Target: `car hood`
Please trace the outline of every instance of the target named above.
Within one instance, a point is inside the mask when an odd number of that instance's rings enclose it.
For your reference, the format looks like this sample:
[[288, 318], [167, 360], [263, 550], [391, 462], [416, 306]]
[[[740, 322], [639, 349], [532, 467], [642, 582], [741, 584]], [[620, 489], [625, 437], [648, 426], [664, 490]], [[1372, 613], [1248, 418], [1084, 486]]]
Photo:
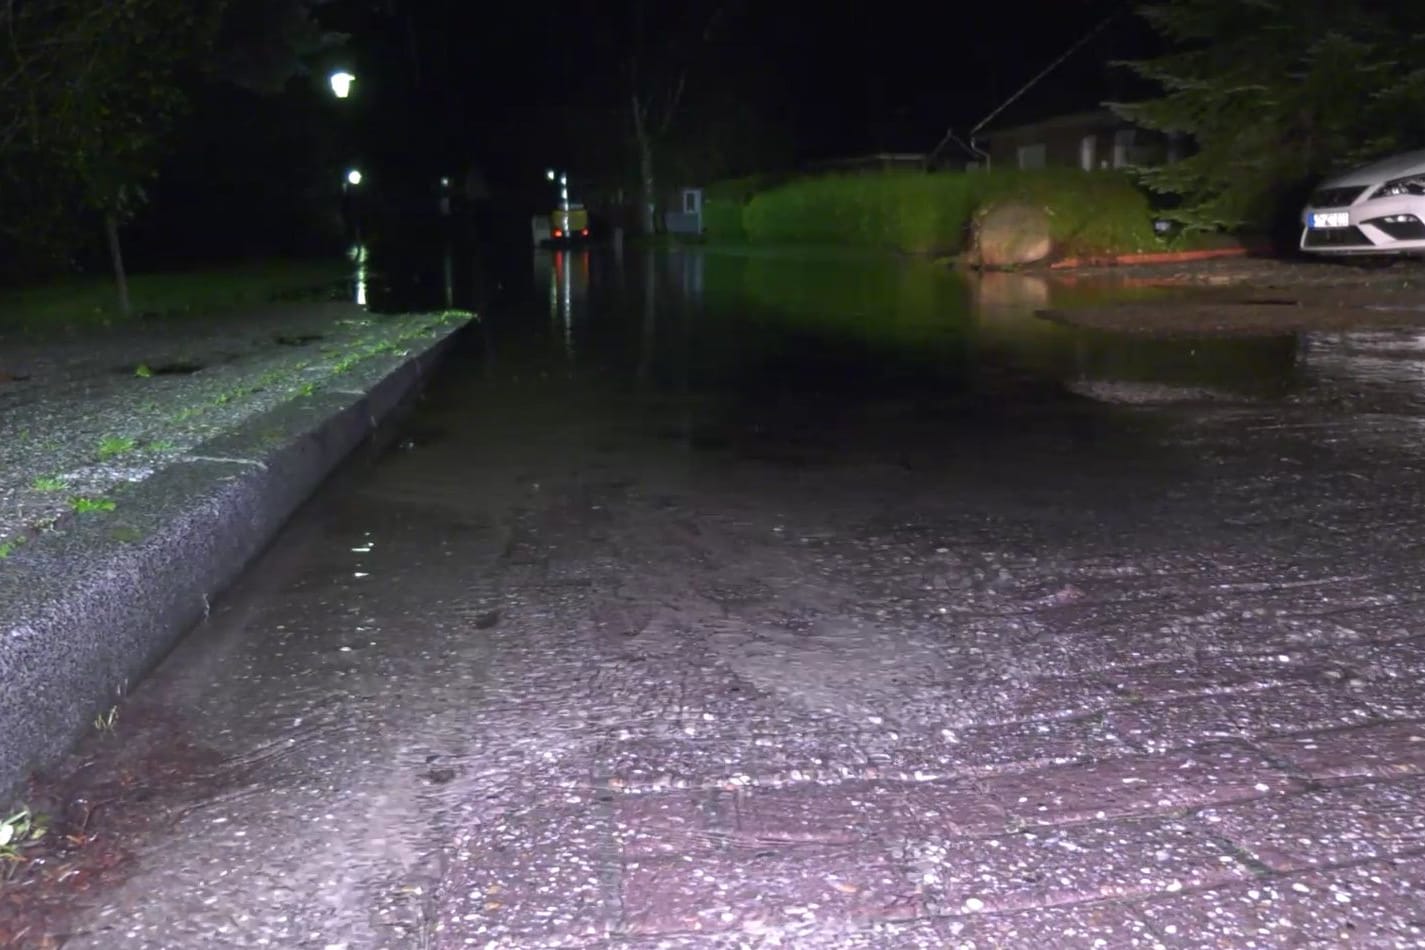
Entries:
[[1328, 179], [1319, 186], [1326, 188], [1348, 186], [1370, 185], [1413, 174], [1425, 174], [1425, 149], [1392, 156]]

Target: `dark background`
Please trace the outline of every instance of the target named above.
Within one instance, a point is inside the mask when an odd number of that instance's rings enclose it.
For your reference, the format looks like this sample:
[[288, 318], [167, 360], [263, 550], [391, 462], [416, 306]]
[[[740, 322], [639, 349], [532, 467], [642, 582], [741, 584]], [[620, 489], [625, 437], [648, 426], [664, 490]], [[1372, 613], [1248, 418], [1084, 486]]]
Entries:
[[[637, 169], [629, 102], [631, 61], [641, 65], [640, 87], [659, 95], [684, 77], [684, 93], [659, 146], [660, 177], [715, 178], [800, 167], [817, 160], [881, 152], [928, 153], [951, 126], [962, 136], [1112, 13], [1111, 23], [992, 123], [1014, 124], [1136, 95], [1127, 72], [1108, 62], [1153, 53], [1152, 31], [1122, 2], [1067, 0], [976, 5], [931, 13], [909, 5], [794, 0], [663, 3], [624, 0], [486, 4], [435, 0], [330, 0], [307, 7], [323, 28], [344, 37], [305, 57], [304, 72], [261, 94], [218, 74], [194, 80], [188, 111], [152, 190], [152, 201], [128, 229], [132, 255], [139, 268], [253, 255], [313, 252], [333, 243], [340, 231], [341, 174], [354, 165], [366, 176], [361, 198], [382, 215], [418, 225], [435, 214], [440, 176], [451, 176], [457, 197], [482, 196], [488, 227], [509, 226], [551, 202], [543, 171], [551, 166], [569, 170], [581, 194], [634, 189]], [[257, 12], [273, 4], [236, 4], [229, 29], [271, 33]], [[328, 91], [326, 75], [340, 65], [358, 75], [352, 98], [339, 102]]]

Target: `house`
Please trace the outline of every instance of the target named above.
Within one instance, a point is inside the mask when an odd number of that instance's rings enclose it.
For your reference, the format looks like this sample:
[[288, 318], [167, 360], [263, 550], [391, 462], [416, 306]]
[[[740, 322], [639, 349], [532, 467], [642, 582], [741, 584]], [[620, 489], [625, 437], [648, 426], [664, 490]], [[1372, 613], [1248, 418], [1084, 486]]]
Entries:
[[982, 131], [976, 136], [975, 147], [987, 156], [990, 167], [1029, 169], [1048, 167], [1072, 167], [1084, 170], [1115, 169], [1176, 161], [1184, 152], [1184, 140], [1138, 127], [1107, 109], [1099, 109], [1056, 116], [1031, 123]]

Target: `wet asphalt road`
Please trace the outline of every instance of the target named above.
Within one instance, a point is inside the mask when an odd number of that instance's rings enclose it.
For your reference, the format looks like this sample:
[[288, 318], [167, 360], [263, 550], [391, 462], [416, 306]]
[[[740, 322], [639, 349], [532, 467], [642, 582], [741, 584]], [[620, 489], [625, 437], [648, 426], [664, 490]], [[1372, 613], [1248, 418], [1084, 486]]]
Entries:
[[50, 789], [83, 843], [45, 870], [50, 929], [74, 947], [881, 947], [1425, 945], [1425, 577], [1420, 570], [1425, 434], [1425, 348], [1408, 333], [1271, 342], [1232, 372], [1182, 378], [1173, 359], [1092, 359], [1065, 336], [1049, 347], [933, 333], [901, 363], [887, 341], [827, 341], [767, 310], [739, 323], [683, 257], [662, 258], [654, 275], [572, 255], [535, 269], [533, 300], [517, 291], [471, 334], [388, 453], [352, 466], [122, 709], [114, 735], [94, 736]]

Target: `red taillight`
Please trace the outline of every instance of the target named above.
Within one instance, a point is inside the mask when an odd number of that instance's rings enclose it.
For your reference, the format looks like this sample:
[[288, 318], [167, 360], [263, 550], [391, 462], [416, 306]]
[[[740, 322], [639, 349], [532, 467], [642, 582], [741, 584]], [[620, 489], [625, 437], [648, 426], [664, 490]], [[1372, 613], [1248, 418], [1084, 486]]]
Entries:
[[589, 232], [588, 228], [583, 228], [580, 232], [581, 236], [588, 236]]
[[553, 237], [558, 238], [563, 236], [563, 233], [561, 229], [553, 229]]

